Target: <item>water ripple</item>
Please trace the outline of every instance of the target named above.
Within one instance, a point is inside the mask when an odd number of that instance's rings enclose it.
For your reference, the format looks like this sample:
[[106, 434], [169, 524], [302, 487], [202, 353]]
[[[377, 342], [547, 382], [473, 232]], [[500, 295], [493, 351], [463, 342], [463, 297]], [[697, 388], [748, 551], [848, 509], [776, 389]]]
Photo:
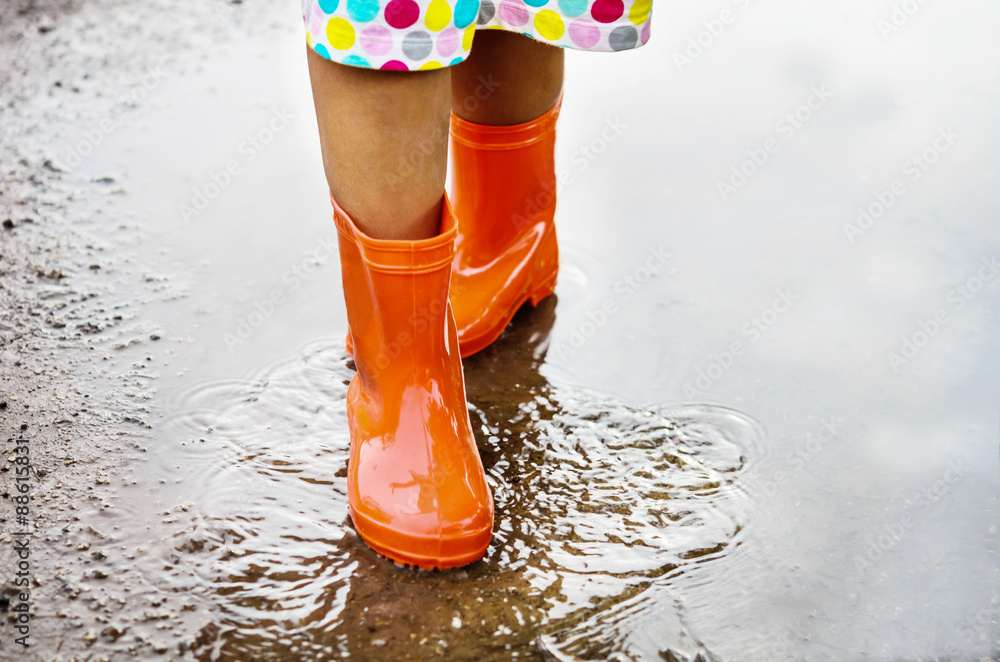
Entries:
[[739, 480], [763, 434], [754, 422], [738, 412], [715, 406], [631, 407], [598, 394], [548, 383], [537, 371], [545, 351], [519, 353], [514, 361], [490, 351], [466, 364], [472, 421], [496, 501], [495, 537], [484, 560], [461, 570], [442, 573], [405, 571], [375, 556], [355, 535], [347, 517], [346, 470], [348, 443], [344, 398], [354, 368], [337, 343], [317, 343], [248, 380], [205, 383], [178, 394], [168, 406], [173, 415], [160, 425], [148, 468], [161, 482], [154, 492], [155, 514], [137, 502], [123, 506], [126, 516], [160, 519], [144, 535], [151, 552], [135, 561], [148, 579], [198, 598], [210, 616], [193, 649], [197, 659], [320, 659], [350, 655], [402, 660], [444, 656], [497, 660], [538, 657], [539, 650], [556, 659], [661, 659], [665, 651], [685, 659], [700, 652], [698, 643], [682, 624], [682, 611], [670, 596], [670, 583], [688, 568], [713, 561], [738, 544], [750, 510]]

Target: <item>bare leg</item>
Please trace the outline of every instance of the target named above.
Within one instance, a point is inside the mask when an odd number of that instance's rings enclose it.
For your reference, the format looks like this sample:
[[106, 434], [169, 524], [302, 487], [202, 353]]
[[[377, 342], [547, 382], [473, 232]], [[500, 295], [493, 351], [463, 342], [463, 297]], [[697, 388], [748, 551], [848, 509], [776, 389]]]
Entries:
[[[379, 239], [419, 239], [437, 235], [446, 175], [449, 110], [453, 109], [459, 117], [481, 124], [502, 125], [520, 124], [539, 117], [555, 103], [563, 86], [563, 49], [549, 46], [517, 34], [491, 30], [477, 33], [471, 56], [458, 66], [425, 72], [382, 72], [331, 63], [308, 48], [308, 59], [326, 177], [335, 199], [366, 234]], [[463, 103], [470, 95], [483, 94], [484, 79], [492, 89], [487, 98], [476, 104]]]
[[337, 202], [366, 234], [377, 239], [421, 239], [436, 236], [439, 231], [447, 162], [447, 146], [451, 91], [451, 73], [448, 68], [424, 72], [385, 72], [346, 66], [331, 62], [308, 48], [308, 62], [318, 123], [324, 167], [330, 189]]
[[[519, 34], [497, 30], [486, 30], [476, 33], [470, 58], [452, 68], [452, 110], [461, 118], [479, 124], [501, 126], [520, 124], [539, 117], [553, 106], [562, 90], [564, 69], [564, 49], [544, 44]], [[477, 104], [465, 102], [471, 96], [475, 99], [478, 88], [482, 97], [484, 82], [496, 87], [488, 98]]]

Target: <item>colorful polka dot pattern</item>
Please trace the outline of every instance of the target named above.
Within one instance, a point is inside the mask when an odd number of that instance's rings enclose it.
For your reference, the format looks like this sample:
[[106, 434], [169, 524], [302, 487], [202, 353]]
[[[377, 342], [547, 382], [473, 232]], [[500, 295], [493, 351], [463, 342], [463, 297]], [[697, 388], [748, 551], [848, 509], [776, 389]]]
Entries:
[[561, 47], [595, 51], [621, 51], [644, 45], [649, 40], [652, 0], [301, 0], [308, 43], [322, 57], [353, 66], [402, 71], [435, 69], [456, 64], [468, 56], [476, 29], [502, 29], [523, 34], [540, 41]]

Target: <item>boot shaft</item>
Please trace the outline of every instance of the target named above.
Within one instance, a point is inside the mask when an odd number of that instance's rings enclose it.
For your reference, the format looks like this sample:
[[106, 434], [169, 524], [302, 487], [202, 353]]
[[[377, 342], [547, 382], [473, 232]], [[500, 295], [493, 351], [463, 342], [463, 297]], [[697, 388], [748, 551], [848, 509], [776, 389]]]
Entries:
[[[489, 126], [472, 123], [453, 115], [451, 125], [453, 168], [452, 198], [455, 209], [460, 210], [462, 227], [459, 242], [462, 251], [472, 251], [471, 262], [488, 261], [499, 247], [509, 245], [538, 223], [551, 222], [554, 212], [557, 185], [554, 166], [555, 128], [561, 104], [561, 97], [551, 109], [535, 120], [515, 126]], [[477, 214], [474, 210], [483, 210], [485, 214]]]
[[[451, 316], [449, 291], [457, 228], [446, 198], [439, 235], [430, 239], [414, 241], [378, 240], [365, 235], [334, 200], [334, 219], [338, 230], [343, 286], [357, 369], [363, 381], [387, 380], [419, 382], [428, 378], [430, 373], [448, 374], [443, 365], [453, 353], [457, 356], [458, 343], [454, 325], [448, 323]], [[389, 370], [390, 364], [401, 368]]]

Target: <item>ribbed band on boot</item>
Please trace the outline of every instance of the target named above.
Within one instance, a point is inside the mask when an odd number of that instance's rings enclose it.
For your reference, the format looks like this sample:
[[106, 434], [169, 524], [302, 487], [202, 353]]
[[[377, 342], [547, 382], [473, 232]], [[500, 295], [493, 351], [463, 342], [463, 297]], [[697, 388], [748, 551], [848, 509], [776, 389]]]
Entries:
[[447, 196], [442, 203], [448, 207], [442, 215], [442, 225], [438, 235], [429, 239], [415, 240], [381, 240], [370, 237], [357, 227], [351, 218], [339, 205], [331, 194], [331, 201], [334, 211], [334, 220], [339, 233], [346, 240], [355, 244], [370, 270], [386, 273], [427, 273], [449, 266], [453, 258], [457, 229]]
[[451, 135], [455, 141], [482, 149], [508, 150], [527, 146], [544, 139], [547, 131], [555, 126], [561, 107], [562, 93], [554, 105], [539, 117], [523, 124], [504, 126], [497, 126], [478, 124], [463, 119], [454, 114], [451, 115]]

